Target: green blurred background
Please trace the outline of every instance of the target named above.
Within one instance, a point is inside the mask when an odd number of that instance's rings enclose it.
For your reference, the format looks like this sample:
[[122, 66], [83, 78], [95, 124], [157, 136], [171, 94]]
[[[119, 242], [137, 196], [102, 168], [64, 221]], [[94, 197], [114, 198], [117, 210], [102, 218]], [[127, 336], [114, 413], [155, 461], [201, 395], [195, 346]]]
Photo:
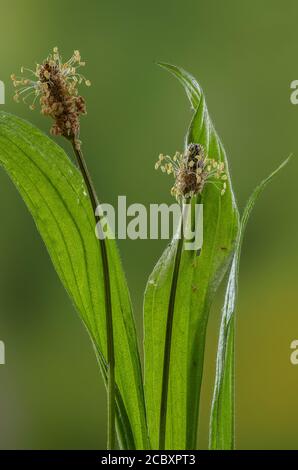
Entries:
[[[47, 132], [50, 122], [11, 99], [13, 91], [9, 76], [23, 65], [30, 67], [44, 58], [57, 45], [66, 57], [78, 48], [87, 62], [86, 73], [93, 86], [84, 90], [88, 105], [88, 116], [82, 120], [82, 133], [86, 155], [102, 201], [115, 203], [118, 195], [127, 195], [129, 203], [171, 202], [169, 191], [171, 181], [152, 169], [159, 151], [170, 153], [182, 148], [183, 139], [191, 114], [182, 87], [155, 64], [158, 59], [183, 66], [199, 79], [205, 91], [210, 112], [227, 150], [237, 199], [241, 209], [253, 187], [291, 152], [298, 154], [298, 107], [290, 104], [290, 82], [298, 77], [297, 1], [177, 0], [73, 1], [1, 0], [0, 52], [1, 56], [0, 78], [6, 85], [6, 104], [0, 108], [25, 117]], [[45, 249], [24, 204], [6, 175], [0, 171], [0, 339], [6, 343], [7, 364], [0, 366], [0, 448], [47, 449], [104, 448], [106, 428], [106, 400], [102, 382], [90, 342], [52, 267]], [[260, 198], [248, 228], [242, 256], [238, 313], [237, 349], [237, 448], [298, 449], [298, 367], [290, 364], [290, 342], [298, 337], [297, 174], [298, 164], [295, 158]], [[161, 241], [127, 241], [119, 243], [135, 307], [135, 316], [141, 332], [142, 322], [142, 296], [146, 280], [166, 243]], [[200, 448], [206, 448], [210, 405], [222, 290], [219, 294], [210, 319], [201, 420]]]

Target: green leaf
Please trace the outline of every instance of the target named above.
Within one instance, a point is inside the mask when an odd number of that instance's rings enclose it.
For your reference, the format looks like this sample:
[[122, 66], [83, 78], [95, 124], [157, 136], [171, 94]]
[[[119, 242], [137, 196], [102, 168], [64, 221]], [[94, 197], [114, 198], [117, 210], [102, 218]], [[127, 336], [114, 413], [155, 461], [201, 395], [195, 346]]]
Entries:
[[215, 450], [230, 450], [234, 449], [234, 418], [235, 414], [234, 407], [235, 403], [234, 388], [235, 336], [235, 313], [238, 290], [239, 265], [241, 252], [242, 243], [246, 227], [250, 214], [259, 195], [276, 174], [288, 163], [290, 156], [273, 172], [256, 187], [249, 199], [242, 215], [235, 253], [233, 258], [227, 286], [225, 300], [222, 315], [217, 356], [216, 375], [210, 422], [210, 435], [209, 448]]
[[[205, 186], [200, 202], [204, 204], [204, 241], [200, 255], [193, 251], [185, 250], [183, 244], [174, 239], [166, 249], [156, 266], [148, 281], [145, 294], [144, 311], [145, 386], [145, 393], [150, 442], [153, 449], [163, 445], [159, 430], [162, 419], [161, 400], [164, 381], [162, 377], [169, 375], [167, 399], [165, 449], [196, 449], [199, 406], [204, 356], [206, 329], [210, 308], [216, 291], [230, 262], [238, 232], [238, 213], [232, 190], [229, 175], [226, 192], [223, 197], [213, 185]], [[195, 111], [186, 139], [186, 143], [201, 143], [209, 157], [225, 163], [227, 174], [229, 174], [225, 152], [211, 122], [202, 90], [196, 80], [184, 70], [168, 64], [160, 64], [175, 75], [183, 85], [191, 104]], [[165, 362], [167, 348], [169, 352], [169, 365]]]
[[[98, 241], [95, 235], [95, 221], [91, 203], [81, 175], [62, 149], [32, 125], [18, 118], [2, 112], [0, 116], [0, 163], [5, 169], [17, 187], [29, 210], [44, 241], [58, 275], [71, 298], [93, 342], [104, 379], [106, 372], [106, 331], [103, 275], [101, 254]], [[117, 396], [117, 410], [119, 438], [123, 446], [147, 448], [147, 437], [142, 380], [136, 333], [127, 286], [114, 240], [107, 240], [108, 261], [111, 267], [110, 274], [115, 345]]]

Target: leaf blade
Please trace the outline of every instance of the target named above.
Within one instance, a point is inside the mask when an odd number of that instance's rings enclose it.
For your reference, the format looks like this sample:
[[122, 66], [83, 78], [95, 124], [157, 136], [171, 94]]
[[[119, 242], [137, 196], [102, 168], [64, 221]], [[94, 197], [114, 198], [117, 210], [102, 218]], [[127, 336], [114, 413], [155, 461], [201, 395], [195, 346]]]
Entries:
[[285, 161], [255, 188], [246, 205], [241, 219], [240, 228], [230, 272], [227, 287], [221, 322], [216, 365], [216, 375], [210, 421], [210, 427], [209, 448], [213, 450], [233, 450], [235, 445], [235, 409], [235, 374], [234, 370], [235, 354], [235, 317], [238, 288], [239, 267], [242, 244], [245, 232], [246, 226], [253, 208], [259, 196], [265, 188], [279, 172], [290, 161], [291, 155]]
[[[210, 307], [215, 293], [229, 262], [238, 229], [238, 213], [229, 178], [227, 192], [222, 199], [219, 193], [211, 187], [205, 189], [200, 202], [204, 203], [204, 244], [199, 258], [192, 252], [183, 249], [181, 258], [175, 304], [171, 348], [171, 358], [167, 412], [166, 449], [192, 449], [196, 447], [196, 440], [200, 392], [202, 377], [206, 329]], [[160, 420], [158, 406], [161, 397], [164, 350], [168, 307], [172, 285], [172, 278], [178, 241], [173, 240], [165, 251], [150, 277], [146, 288], [144, 307], [145, 390], [148, 424], [152, 447], [157, 449], [159, 438], [159, 428]], [[187, 95], [195, 111], [186, 139], [186, 143], [201, 143], [210, 157], [224, 161], [227, 167], [227, 161], [223, 147], [212, 125], [202, 91], [197, 81], [182, 69], [168, 64], [160, 64], [175, 75], [183, 85]]]
[[[30, 124], [19, 118], [0, 112], [0, 162], [16, 185], [28, 208], [45, 243], [55, 268], [63, 284], [71, 298], [96, 348], [100, 352], [102, 359], [106, 357], [106, 336], [102, 262], [95, 232], [95, 222], [91, 204], [81, 175], [60, 147]], [[116, 379], [118, 390], [118, 417], [126, 415], [126, 419], [122, 429], [126, 426], [129, 439], [122, 435], [123, 441], [140, 448], [146, 447], [147, 437], [141, 371], [136, 335], [128, 289], [114, 240], [107, 240], [108, 258], [115, 268], [111, 274], [112, 296], [115, 331]], [[105, 366], [102, 361], [101, 368], [103, 375]]]

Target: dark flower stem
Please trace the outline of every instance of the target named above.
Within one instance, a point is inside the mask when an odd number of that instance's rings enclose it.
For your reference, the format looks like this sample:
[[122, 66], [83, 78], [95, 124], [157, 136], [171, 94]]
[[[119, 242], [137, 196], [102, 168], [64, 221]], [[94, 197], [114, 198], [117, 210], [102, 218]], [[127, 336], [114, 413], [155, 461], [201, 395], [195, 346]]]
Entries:
[[177, 244], [171, 287], [168, 307], [165, 342], [163, 366], [162, 386], [160, 410], [159, 444], [159, 450], [165, 450], [166, 438], [167, 405], [168, 403], [168, 394], [170, 371], [171, 348], [175, 303], [181, 259], [184, 241], [183, 232], [183, 216], [181, 220], [180, 235]]
[[[107, 340], [107, 385], [108, 407], [108, 426], [107, 449], [112, 451], [115, 447], [115, 359], [114, 342], [113, 325], [112, 312], [111, 291], [108, 258], [106, 244], [104, 239], [100, 239], [99, 241], [102, 259], [105, 290], [105, 306], [106, 318]], [[100, 217], [97, 216], [95, 212], [99, 204], [98, 198], [90, 175], [81, 149], [77, 147], [75, 139], [71, 139], [71, 143], [81, 172], [83, 176], [91, 201], [96, 223], [100, 221]]]
[[175, 301], [178, 278], [181, 256], [183, 241], [181, 237], [178, 241], [177, 249], [173, 274], [168, 311], [166, 329], [166, 334], [163, 366], [162, 389], [160, 412], [159, 448], [159, 450], [165, 450], [165, 443], [166, 425], [167, 413], [168, 391], [169, 384], [170, 364], [173, 322]]

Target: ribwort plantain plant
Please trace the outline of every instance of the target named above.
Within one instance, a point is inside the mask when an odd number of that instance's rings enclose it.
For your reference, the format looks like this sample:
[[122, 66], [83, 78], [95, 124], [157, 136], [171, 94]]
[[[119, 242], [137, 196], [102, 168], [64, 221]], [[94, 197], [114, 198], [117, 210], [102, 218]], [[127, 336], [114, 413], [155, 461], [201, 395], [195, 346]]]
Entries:
[[182, 82], [193, 111], [193, 116], [185, 138], [184, 149], [171, 157], [161, 154], [155, 166], [175, 178], [171, 193], [181, 205], [192, 209], [195, 203], [204, 204], [204, 242], [201, 250], [185, 250], [181, 219], [178, 231], [163, 253], [148, 280], [144, 297], [144, 380], [142, 376], [136, 330], [128, 288], [114, 239], [95, 236], [95, 224], [103, 233], [105, 221], [96, 214], [99, 201], [83, 155], [80, 133], [80, 117], [86, 113], [86, 103], [78, 91], [80, 83], [91, 84], [77, 69], [85, 65], [78, 51], [65, 63], [57, 48], [52, 52], [35, 70], [21, 69], [31, 74], [31, 78], [11, 76], [16, 90], [15, 99], [26, 101], [32, 96], [31, 109], [39, 102], [42, 113], [52, 119], [51, 133], [66, 138], [70, 143], [77, 161], [76, 167], [60, 147], [32, 125], [12, 115], [0, 112], [0, 162], [16, 185], [29, 210], [44, 241], [57, 273], [72, 300], [93, 343], [100, 370], [107, 388], [108, 402], [108, 418], [107, 447], [112, 450], [116, 445], [116, 434], [120, 449], [195, 449], [197, 445], [197, 433], [207, 325], [210, 309], [218, 288], [227, 272], [228, 280], [220, 330], [214, 391], [210, 421], [210, 449], [234, 449], [234, 403], [235, 313], [241, 245], [249, 215], [258, 196], [266, 185], [286, 163], [288, 159], [255, 189], [240, 219], [233, 192], [226, 153], [211, 121], [201, 87], [193, 77], [182, 69], [168, 64], [159, 64]]
[[[51, 133], [65, 138], [71, 143], [80, 171], [77, 170], [59, 147], [27, 123], [5, 114], [1, 114], [2, 163], [8, 170], [29, 207], [62, 281], [73, 300], [90, 335], [107, 388], [108, 396], [108, 450], [115, 447], [115, 412], [120, 445], [125, 448], [147, 447], [147, 439], [140, 363], [135, 329], [129, 295], [116, 246], [112, 240], [105, 240], [101, 237], [96, 238], [94, 227], [101, 228], [101, 221], [95, 212], [99, 201], [83, 155], [80, 138], [80, 116], [86, 114], [85, 100], [78, 92], [78, 86], [83, 82], [90, 87], [90, 83], [77, 69], [84, 66], [79, 51], [74, 51], [73, 56], [64, 63], [57, 48], [52, 52], [34, 71], [22, 68], [21, 72], [30, 72], [31, 78], [11, 76], [16, 89], [15, 100], [33, 98], [30, 108], [34, 109], [36, 100], [40, 99], [41, 113], [52, 118]], [[18, 170], [10, 168], [13, 160], [11, 153], [18, 161]], [[118, 339], [115, 345], [114, 334]], [[26, 181], [26, 171], [29, 177]], [[125, 393], [129, 388], [131, 393]]]

